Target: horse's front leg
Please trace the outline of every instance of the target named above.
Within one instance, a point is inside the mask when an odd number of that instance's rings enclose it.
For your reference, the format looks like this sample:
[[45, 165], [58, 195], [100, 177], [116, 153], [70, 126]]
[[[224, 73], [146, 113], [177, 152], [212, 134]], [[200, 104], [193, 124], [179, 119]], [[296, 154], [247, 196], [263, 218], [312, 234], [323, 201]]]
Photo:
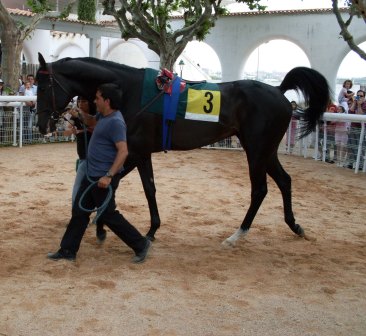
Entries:
[[247, 154], [248, 156], [249, 170], [251, 182], [251, 202], [249, 208], [241, 225], [231, 236], [224, 240], [223, 245], [230, 246], [235, 246], [236, 242], [247, 234], [256, 215], [258, 210], [264, 199], [268, 191], [267, 188], [266, 173], [264, 165], [261, 161], [252, 162], [251, 156]]
[[124, 165], [124, 169], [121, 174], [121, 179], [125, 176], [129, 174], [133, 169], [137, 167], [142, 183], [146, 198], [147, 198], [150, 214], [151, 221], [151, 225], [146, 237], [152, 241], [155, 240], [155, 234], [157, 230], [160, 226], [160, 218], [157, 205], [156, 198], [155, 196], [156, 192], [153, 175], [153, 170], [151, 158], [151, 154], [146, 157], [137, 156], [130, 153]]
[[159, 228], [161, 223], [156, 200], [156, 190], [154, 181], [153, 166], [152, 167], [151, 153], [150, 155], [137, 162], [137, 168], [139, 172], [143, 187], [148, 203], [150, 213], [151, 221], [151, 226], [147, 234], [147, 238], [154, 242], [155, 238], [155, 233]]

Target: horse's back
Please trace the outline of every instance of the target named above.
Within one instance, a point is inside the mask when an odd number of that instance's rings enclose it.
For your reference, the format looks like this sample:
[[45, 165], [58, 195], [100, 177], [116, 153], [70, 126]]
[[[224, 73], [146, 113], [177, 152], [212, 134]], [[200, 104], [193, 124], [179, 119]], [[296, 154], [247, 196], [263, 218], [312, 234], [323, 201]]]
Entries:
[[[222, 122], [227, 123], [233, 122], [238, 123], [243, 127], [247, 124], [248, 127], [256, 126], [261, 122], [266, 123], [275, 122], [275, 125], [280, 124], [287, 125], [291, 117], [291, 106], [288, 100], [281, 92], [278, 87], [273, 86], [253, 80], [241, 80], [219, 84], [222, 98]], [[257, 125], [250, 125], [254, 122]]]

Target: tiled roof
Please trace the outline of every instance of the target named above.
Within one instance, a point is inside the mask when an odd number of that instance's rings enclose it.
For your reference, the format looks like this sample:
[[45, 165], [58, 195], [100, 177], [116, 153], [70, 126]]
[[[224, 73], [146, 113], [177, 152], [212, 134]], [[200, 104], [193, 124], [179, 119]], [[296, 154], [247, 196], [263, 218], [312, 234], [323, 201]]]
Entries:
[[[247, 16], [280, 15], [296, 15], [313, 14], [317, 14], [332, 13], [332, 8], [324, 8], [320, 9], [303, 9], [281, 10], [274, 10], [256, 11], [238, 12], [234, 12], [223, 15], [224, 16]], [[340, 12], [348, 12], [348, 8], [342, 8], [339, 8]], [[179, 16], [175, 16], [172, 18], [178, 19], [184, 17], [181, 15]]]
[[17, 9], [13, 9], [7, 8], [8, 12], [13, 15], [23, 16], [27, 16], [30, 17], [34, 15], [34, 13], [30, 12], [32, 11]]
[[[100, 26], [112, 26], [114, 23], [114, 21], [108, 21], [92, 22], [86, 21], [70, 18], [66, 18], [62, 19], [52, 16], [44, 17], [52, 21], [62, 21], [72, 23], [81, 23], [89, 25]], [[31, 17], [35, 15], [33, 12], [26, 10], [17, 9], [13, 9], [7, 8], [8, 12], [12, 15], [18, 16], [22, 16]]]
[[[232, 13], [228, 13], [227, 16], [250, 16], [269, 15], [278, 15], [276, 14], [285, 15], [296, 15], [311, 14], [332, 13], [334, 9], [330, 8], [322, 8], [320, 9], [303, 9], [281, 10], [276, 10], [260, 11], [238, 12]], [[344, 12], [348, 11], [348, 8], [339, 8], [340, 12]]]
[[[323, 9], [307, 9], [285, 10], [256, 11], [241, 12], [229, 13], [225, 16], [251, 16], [274, 15], [295, 15], [312, 14], [331, 13], [333, 9], [329, 8]], [[67, 18], [63, 19], [59, 19], [55, 17], [48, 17], [48, 19], [53, 20], [59, 20], [67, 22], [84, 23], [90, 25], [99, 25], [104, 26], [113, 25], [114, 21], [89, 22], [84, 21], [80, 20]], [[24, 16], [32, 17], [35, 14], [27, 10], [15, 9], [8, 9], [9, 13], [13, 15]], [[349, 9], [345, 8], [339, 8], [341, 12], [345, 12]], [[175, 16], [172, 18], [180, 18], [183, 16]]]

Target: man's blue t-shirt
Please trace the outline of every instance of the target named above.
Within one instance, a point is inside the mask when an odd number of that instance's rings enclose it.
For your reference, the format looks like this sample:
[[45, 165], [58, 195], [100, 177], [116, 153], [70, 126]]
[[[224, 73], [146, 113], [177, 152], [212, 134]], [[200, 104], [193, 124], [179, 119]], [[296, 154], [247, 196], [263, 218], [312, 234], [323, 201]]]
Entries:
[[88, 175], [92, 177], [99, 177], [103, 176], [108, 172], [116, 157], [117, 152], [116, 143], [122, 141], [126, 141], [126, 125], [123, 117], [120, 111], [116, 111], [105, 117], [101, 115], [92, 134], [88, 148]]

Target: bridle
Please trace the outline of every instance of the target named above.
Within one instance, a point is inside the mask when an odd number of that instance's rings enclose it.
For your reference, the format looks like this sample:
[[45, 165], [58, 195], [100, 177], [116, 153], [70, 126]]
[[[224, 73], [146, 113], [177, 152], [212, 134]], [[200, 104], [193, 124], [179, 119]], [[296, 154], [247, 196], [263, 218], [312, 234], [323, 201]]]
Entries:
[[72, 98], [71, 94], [62, 84], [56, 77], [54, 73], [52, 68], [52, 64], [51, 63], [46, 65], [46, 69], [44, 70], [39, 70], [38, 73], [48, 75], [49, 77], [49, 87], [51, 88], [52, 102], [52, 112], [49, 119], [53, 121], [55, 121], [59, 120], [60, 116], [60, 112], [56, 107], [56, 101], [55, 92], [54, 87], [55, 89], [55, 83], [65, 92], [68, 97]]

